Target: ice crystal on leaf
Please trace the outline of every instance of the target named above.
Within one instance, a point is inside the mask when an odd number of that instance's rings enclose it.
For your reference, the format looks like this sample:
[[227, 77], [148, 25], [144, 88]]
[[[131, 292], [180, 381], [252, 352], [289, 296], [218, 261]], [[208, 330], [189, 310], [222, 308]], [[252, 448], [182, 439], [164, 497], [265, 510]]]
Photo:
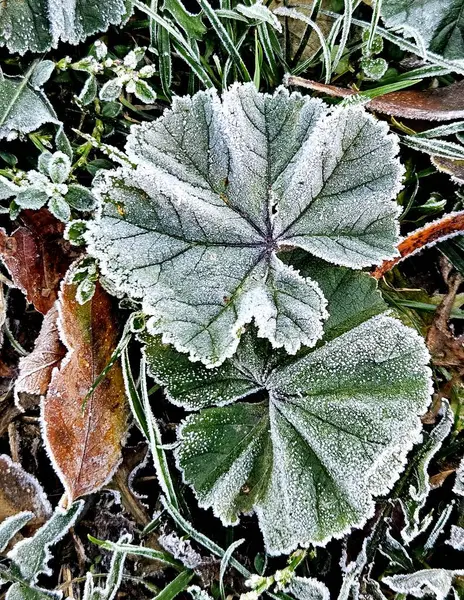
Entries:
[[155, 379], [165, 386], [170, 400], [188, 409], [202, 409], [182, 422], [179, 431], [180, 446], [175, 453], [185, 481], [192, 485], [202, 507], [210, 507], [225, 524], [237, 524], [239, 513], [257, 512], [267, 551], [271, 554], [288, 553], [298, 545], [321, 544], [365, 522], [374, 509], [373, 496], [387, 493], [402, 469], [406, 454], [420, 435], [420, 414], [424, 412], [430, 400], [430, 373], [427, 365], [428, 355], [421, 337], [400, 322], [382, 313], [385, 308], [368, 275], [305, 257], [308, 265], [300, 264], [301, 272], [317, 276], [328, 302], [329, 317], [325, 337], [316, 349], [300, 351], [296, 357], [290, 357], [282, 351], [273, 351], [269, 342], [258, 338], [251, 327], [243, 336], [236, 354], [219, 367], [208, 369], [162, 342], [161, 336], [143, 335], [148, 366]]
[[269, 339], [273, 347], [295, 354], [302, 345], [313, 346], [322, 335], [323, 321], [327, 318], [326, 301], [318, 284], [281, 261], [281, 251], [297, 247], [331, 263], [359, 269], [396, 255], [398, 207], [392, 200], [399, 189], [402, 169], [396, 156], [398, 143], [385, 124], [376, 121], [360, 107], [337, 108], [331, 111], [320, 101], [278, 89], [274, 95], [259, 94], [252, 84], [235, 85], [219, 99], [214, 91], [200, 92], [192, 97], [178, 98], [159, 120], [133, 128], [126, 149], [134, 167], [123, 167], [100, 176], [94, 190], [101, 202], [101, 211], [87, 233], [90, 253], [100, 260], [103, 271], [119, 290], [136, 299], [142, 299], [145, 312], [153, 317], [148, 325], [153, 333], [162, 333], [164, 341], [210, 366], [218, 365], [235, 352], [244, 325], [254, 319], [260, 337]]

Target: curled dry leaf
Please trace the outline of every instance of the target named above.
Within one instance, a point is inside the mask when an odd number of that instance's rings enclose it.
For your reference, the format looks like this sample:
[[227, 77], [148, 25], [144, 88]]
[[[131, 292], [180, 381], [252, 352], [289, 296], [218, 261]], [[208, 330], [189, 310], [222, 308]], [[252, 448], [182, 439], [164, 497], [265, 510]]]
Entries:
[[39, 312], [46, 314], [53, 306], [57, 298], [60, 282], [64, 276], [69, 266], [76, 256], [75, 252], [63, 238], [64, 225], [53, 216], [46, 208], [36, 211], [26, 210], [21, 213], [21, 219], [22, 225], [9, 237], [4, 229], [0, 229], [0, 256], [7, 268], [15, 285], [20, 289]]
[[[427, 90], [405, 90], [389, 93], [371, 100], [366, 105], [367, 109], [389, 115], [403, 118], [437, 121], [445, 121], [464, 118], [464, 109], [462, 99], [462, 95], [464, 91], [464, 80], [445, 87]], [[308, 80], [300, 77], [291, 76], [286, 79], [286, 85], [303, 87], [335, 97], [344, 98], [356, 96], [357, 92], [349, 89]]]
[[377, 279], [380, 279], [397, 264], [401, 261], [419, 252], [425, 248], [456, 235], [464, 233], [464, 211], [450, 213], [440, 219], [430, 223], [423, 227], [418, 229], [405, 238], [399, 243], [398, 248], [400, 256], [394, 259], [385, 261], [370, 274]]
[[127, 415], [121, 366], [117, 362], [90, 396], [83, 411], [83, 404], [89, 389], [107, 364], [118, 342], [118, 334], [112, 309], [111, 299], [98, 283], [93, 299], [81, 306], [76, 299], [76, 285], [63, 283], [59, 299], [59, 325], [68, 353], [59, 369], [54, 369], [51, 382], [42, 407], [42, 414], [45, 438], [50, 457], [61, 479], [70, 503], [77, 497], [96, 491], [111, 478], [121, 459], [121, 443], [126, 433]]
[[28, 355], [22, 358], [19, 363], [19, 374], [15, 384], [15, 402], [19, 409], [24, 409], [32, 404], [38, 403], [38, 397], [46, 394], [51, 379], [53, 368], [58, 365], [64, 356], [66, 351], [60, 339], [57, 323], [58, 309], [55, 305], [45, 316], [42, 325], [41, 330], [36, 340], [33, 351]]
[[22, 511], [31, 511], [34, 515], [34, 519], [30, 521], [30, 525], [37, 526], [46, 521], [51, 515], [52, 509], [43, 489], [37, 479], [25, 471], [20, 464], [13, 462], [9, 456], [5, 455], [0, 455], [0, 522]]

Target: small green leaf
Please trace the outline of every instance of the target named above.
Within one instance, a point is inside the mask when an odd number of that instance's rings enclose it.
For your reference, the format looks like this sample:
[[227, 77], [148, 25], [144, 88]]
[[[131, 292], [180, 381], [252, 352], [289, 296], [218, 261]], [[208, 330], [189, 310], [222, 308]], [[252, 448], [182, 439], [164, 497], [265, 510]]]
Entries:
[[50, 177], [54, 183], [59, 184], [64, 183], [69, 176], [71, 168], [71, 162], [68, 156], [62, 152], [58, 151], [53, 154], [48, 161], [47, 166]]
[[84, 238], [84, 234], [87, 229], [87, 222], [83, 220], [79, 219], [75, 219], [69, 223], [65, 231], [64, 235], [65, 239], [69, 240], [72, 245], [78, 246], [82, 246], [86, 243]]
[[122, 105], [118, 102], [106, 102], [103, 104], [102, 111], [102, 116], [108, 118], [115, 118], [121, 113], [122, 109]]
[[107, 102], [116, 100], [121, 94], [123, 89], [123, 85], [119, 79], [120, 78], [114, 78], [105, 83], [101, 89], [99, 95], [100, 99]]
[[96, 205], [96, 200], [89, 189], [85, 187], [78, 184], [70, 184], [68, 187], [68, 191], [65, 197], [67, 203], [73, 208], [79, 211], [90, 211], [94, 209]]
[[55, 63], [50, 60], [41, 60], [35, 67], [32, 74], [30, 82], [31, 86], [36, 89], [40, 89], [49, 79], [55, 68]]
[[34, 516], [34, 514], [30, 512], [22, 512], [5, 519], [0, 525], [0, 552], [4, 552], [9, 542]]
[[56, 218], [65, 223], [68, 222], [71, 216], [71, 212], [70, 207], [66, 201], [61, 195], [56, 194], [50, 199], [48, 206], [50, 211]]
[[17, 194], [15, 201], [17, 205], [24, 209], [39, 209], [47, 203], [48, 197], [46, 193], [40, 189], [31, 186], [24, 189]]
[[93, 102], [97, 95], [98, 91], [98, 87], [96, 78], [93, 74], [89, 74], [88, 78], [87, 78], [81, 91], [78, 96], [78, 100], [85, 106]]
[[382, 58], [363, 57], [360, 63], [361, 67], [363, 70], [367, 78], [374, 80], [378, 80], [382, 78], [386, 72], [388, 68], [388, 63]]
[[134, 93], [137, 98], [146, 104], [151, 104], [155, 102], [157, 97], [156, 93], [150, 85], [146, 82], [142, 80], [135, 81]]
[[8, 199], [17, 194], [20, 188], [16, 185], [10, 180], [0, 175], [0, 200], [4, 200]]

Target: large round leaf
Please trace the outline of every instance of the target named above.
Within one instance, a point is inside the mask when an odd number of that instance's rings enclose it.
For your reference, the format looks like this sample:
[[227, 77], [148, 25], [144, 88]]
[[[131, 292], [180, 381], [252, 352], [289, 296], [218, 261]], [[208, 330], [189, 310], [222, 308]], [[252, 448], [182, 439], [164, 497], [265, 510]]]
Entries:
[[315, 350], [304, 349], [296, 358], [274, 351], [266, 340], [258, 339], [252, 329], [244, 335], [235, 355], [213, 370], [191, 361], [157, 337], [144, 334], [145, 354], [151, 374], [165, 387], [169, 400], [188, 409], [203, 409], [186, 419], [179, 429], [180, 444], [176, 458], [186, 481], [193, 486], [202, 507], [212, 507], [225, 524], [237, 523], [240, 512], [256, 511], [267, 549], [272, 554], [288, 552], [298, 545], [321, 544], [364, 522], [373, 511], [373, 498], [387, 492], [404, 466], [405, 455], [418, 438], [421, 428], [419, 415], [424, 412], [430, 399], [430, 372], [427, 366], [428, 356], [423, 341], [416, 333], [393, 318], [380, 314], [386, 309], [375, 288], [375, 282], [365, 274], [311, 260], [303, 261], [294, 254], [292, 259], [300, 262], [300, 268], [318, 278], [328, 299], [329, 318], [325, 340]]
[[209, 366], [218, 365], [235, 352], [244, 325], [254, 319], [260, 336], [269, 339], [274, 348], [282, 347], [293, 355], [302, 345], [311, 346], [322, 336], [322, 322], [327, 316], [323, 294], [314, 279], [304, 277], [280, 260], [278, 253], [296, 246], [332, 263], [359, 269], [396, 255], [398, 209], [392, 199], [397, 193], [402, 170], [396, 157], [397, 143], [386, 127], [358, 107], [329, 109], [320, 101], [279, 89], [273, 96], [258, 93], [253, 85], [235, 85], [219, 99], [215, 92], [201, 92], [190, 98], [177, 99], [160, 120], [133, 129], [126, 149], [135, 168], [126, 167], [101, 175], [95, 191], [102, 204], [98, 219], [91, 224], [87, 238], [90, 253], [100, 260], [103, 271], [119, 290], [143, 301], [143, 309], [152, 316], [151, 331]]

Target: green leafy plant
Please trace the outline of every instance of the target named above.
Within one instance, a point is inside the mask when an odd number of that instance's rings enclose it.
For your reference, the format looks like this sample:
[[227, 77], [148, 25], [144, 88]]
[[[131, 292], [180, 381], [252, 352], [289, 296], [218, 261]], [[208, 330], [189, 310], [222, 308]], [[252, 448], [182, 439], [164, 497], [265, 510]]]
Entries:
[[71, 174], [71, 158], [60, 150], [52, 154], [46, 150], [38, 159], [38, 170], [31, 170], [27, 172], [16, 170], [5, 170], [4, 174], [10, 177], [0, 176], [0, 199], [12, 199], [10, 206], [10, 214], [14, 219], [21, 209], [39, 209], [46, 205], [54, 216], [65, 223], [70, 220], [72, 208], [78, 211], [91, 211], [95, 206], [95, 200], [88, 188], [76, 183], [69, 183], [68, 180]]
[[100, 174], [93, 189], [102, 204], [97, 219], [90, 223], [86, 235], [90, 254], [99, 260], [103, 272], [118, 290], [143, 301], [143, 310], [152, 317], [147, 326], [152, 333], [163, 333], [163, 340], [210, 366], [219, 365], [236, 351], [244, 325], [254, 319], [260, 336], [269, 339], [272, 346], [294, 354], [302, 345], [313, 346], [322, 335], [327, 303], [316, 281], [303, 276], [277, 256], [295, 246], [332, 263], [358, 269], [396, 256], [398, 206], [392, 201], [400, 187], [402, 169], [396, 156], [397, 140], [360, 107], [338, 108], [330, 112], [322, 102], [278, 89], [274, 95], [259, 94], [252, 84], [234, 85], [220, 100], [214, 92], [200, 92], [191, 98], [175, 99], [172, 109], [156, 122], [132, 129], [126, 148], [129, 159], [135, 165]]

